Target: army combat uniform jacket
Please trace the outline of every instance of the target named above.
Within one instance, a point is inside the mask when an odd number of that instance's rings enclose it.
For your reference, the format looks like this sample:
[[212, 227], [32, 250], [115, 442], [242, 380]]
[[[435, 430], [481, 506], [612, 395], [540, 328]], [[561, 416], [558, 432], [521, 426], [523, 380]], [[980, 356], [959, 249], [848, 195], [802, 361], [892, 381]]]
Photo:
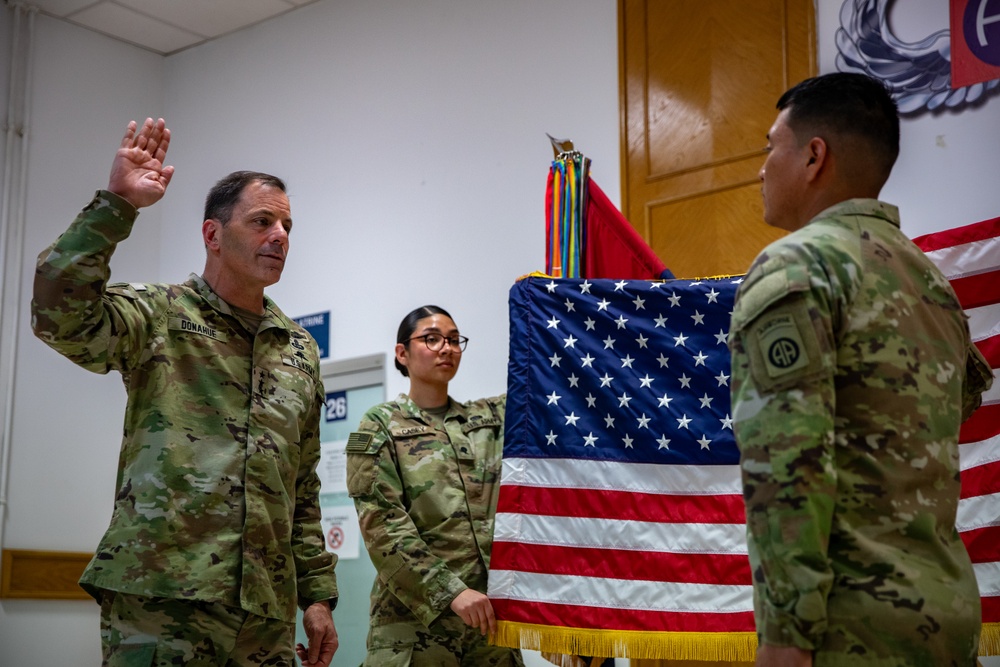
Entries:
[[427, 627], [444, 612], [451, 614], [449, 607], [455, 597], [469, 587], [485, 594], [501, 468], [505, 397], [482, 399], [461, 404], [451, 401], [440, 430], [407, 396], [401, 395], [394, 401], [375, 406], [366, 413], [356, 433], [351, 434], [347, 447], [348, 488], [358, 510], [361, 532], [377, 572], [371, 599], [371, 626], [417, 621]]
[[758, 635], [763, 643], [815, 649], [815, 665], [937, 667], [975, 664], [980, 624], [980, 599], [970, 560], [955, 526], [959, 489], [957, 438], [960, 423], [974, 409], [993, 378], [988, 365], [970, 341], [966, 319], [948, 282], [933, 264], [900, 232], [897, 208], [874, 200], [851, 200], [827, 209], [798, 231], [770, 245], [756, 259], [738, 293], [731, 326], [735, 434], [740, 447]]
[[265, 297], [266, 313], [256, 333], [247, 331], [229, 306], [196, 274], [182, 285], [109, 284], [109, 260], [117, 244], [129, 236], [137, 211], [127, 201], [101, 190], [62, 236], [38, 257], [31, 322], [38, 337], [75, 363], [96, 373], [121, 372], [128, 396], [112, 521], [80, 583], [97, 598], [101, 588], [137, 595], [219, 602], [268, 618], [294, 622], [296, 606], [336, 598], [335, 557], [324, 549], [318, 501], [319, 418], [323, 395], [315, 341]]

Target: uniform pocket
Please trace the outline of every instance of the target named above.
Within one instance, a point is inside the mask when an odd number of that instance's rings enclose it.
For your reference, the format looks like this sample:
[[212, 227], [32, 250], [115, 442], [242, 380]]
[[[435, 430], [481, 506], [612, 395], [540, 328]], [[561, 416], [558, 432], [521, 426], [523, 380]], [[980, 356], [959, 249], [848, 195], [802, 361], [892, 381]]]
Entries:
[[150, 667], [153, 663], [157, 643], [149, 637], [130, 637], [117, 646], [112, 648], [104, 667]]

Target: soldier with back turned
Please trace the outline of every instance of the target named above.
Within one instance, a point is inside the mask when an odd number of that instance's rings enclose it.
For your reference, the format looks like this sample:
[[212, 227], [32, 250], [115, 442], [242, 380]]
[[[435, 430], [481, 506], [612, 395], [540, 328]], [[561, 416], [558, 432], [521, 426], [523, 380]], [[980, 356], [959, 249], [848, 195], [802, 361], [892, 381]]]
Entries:
[[731, 324], [735, 434], [740, 450], [759, 648], [758, 666], [938, 667], [975, 665], [980, 629], [980, 599], [970, 559], [955, 527], [959, 490], [957, 437], [961, 426], [992, 381], [992, 372], [971, 341], [965, 316], [946, 278], [901, 231], [897, 208], [877, 199], [900, 150], [897, 108], [882, 83], [862, 75], [835, 73], [804, 81], [786, 92], [778, 102], [778, 116], [768, 135], [768, 156], [760, 173], [766, 222], [792, 233], [767, 247], [755, 260], [738, 293]]

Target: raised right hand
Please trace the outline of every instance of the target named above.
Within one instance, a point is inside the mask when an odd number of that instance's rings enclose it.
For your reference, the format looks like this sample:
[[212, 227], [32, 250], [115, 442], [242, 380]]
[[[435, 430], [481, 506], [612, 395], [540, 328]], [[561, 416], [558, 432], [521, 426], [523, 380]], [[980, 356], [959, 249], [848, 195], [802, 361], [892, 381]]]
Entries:
[[174, 172], [174, 167], [162, 165], [170, 142], [170, 132], [162, 118], [155, 121], [148, 117], [138, 131], [136, 121], [130, 121], [120, 146], [115, 155], [107, 190], [124, 198], [137, 208], [141, 208], [154, 204], [163, 196]]

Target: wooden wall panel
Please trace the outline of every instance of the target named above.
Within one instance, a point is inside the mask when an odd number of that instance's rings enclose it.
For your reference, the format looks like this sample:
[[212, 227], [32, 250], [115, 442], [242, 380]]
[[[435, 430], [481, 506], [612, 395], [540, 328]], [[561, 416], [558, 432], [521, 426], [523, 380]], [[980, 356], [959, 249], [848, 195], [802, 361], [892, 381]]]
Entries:
[[679, 278], [742, 273], [762, 247], [784, 233], [763, 223], [757, 173], [764, 160], [765, 136], [776, 115], [775, 101], [791, 84], [815, 74], [815, 22], [812, 0], [620, 0], [623, 213]]
[[0, 598], [45, 599], [92, 599], [79, 585], [78, 581], [86, 566], [93, 557], [93, 553], [4, 549], [2, 553], [2, 579], [0, 579]]
[[661, 660], [630, 660], [630, 667], [753, 667], [755, 662], [716, 662], [688, 660], [671, 661]]

